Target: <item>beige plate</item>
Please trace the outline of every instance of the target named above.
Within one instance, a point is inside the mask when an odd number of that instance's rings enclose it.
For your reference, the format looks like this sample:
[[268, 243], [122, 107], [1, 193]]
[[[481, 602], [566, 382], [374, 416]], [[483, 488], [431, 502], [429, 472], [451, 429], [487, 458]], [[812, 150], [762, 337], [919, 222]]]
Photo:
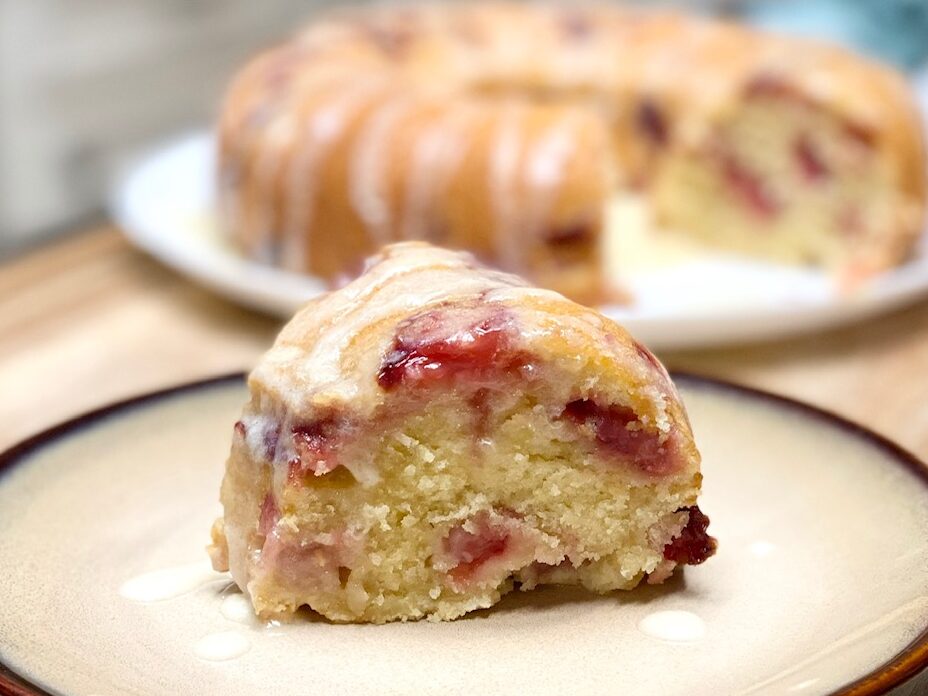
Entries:
[[268, 627], [257, 624], [225, 577], [206, 570], [204, 550], [232, 425], [246, 396], [239, 376], [197, 384], [122, 404], [54, 429], [0, 457], [0, 662], [0, 694], [35, 694], [40, 688], [73, 696], [132, 694], [294, 694], [353, 693], [528, 694], [609, 693], [636, 694], [879, 694], [928, 663], [928, 473], [921, 464], [885, 441], [811, 408], [758, 393], [690, 377], [677, 377], [704, 455], [705, 493], [701, 503], [721, 544], [718, 556], [662, 587], [603, 597], [554, 588], [509, 596], [494, 609], [448, 624], [330, 625], [306, 613], [296, 624]]

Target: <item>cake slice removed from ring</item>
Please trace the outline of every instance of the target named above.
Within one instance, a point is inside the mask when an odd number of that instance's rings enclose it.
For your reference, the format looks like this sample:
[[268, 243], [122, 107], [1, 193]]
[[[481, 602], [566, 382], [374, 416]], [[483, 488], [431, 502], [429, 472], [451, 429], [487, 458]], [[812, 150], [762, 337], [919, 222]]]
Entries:
[[550, 583], [576, 583], [597, 592], [632, 588], [644, 579], [663, 582], [677, 565], [701, 563], [715, 551], [715, 540], [707, 534], [708, 518], [696, 507], [701, 481], [699, 456], [683, 406], [664, 367], [615, 322], [556, 293], [531, 287], [518, 278], [480, 267], [471, 256], [412, 242], [387, 247], [354, 283], [308, 303], [285, 328], [249, 378], [251, 398], [235, 428], [221, 495], [225, 515], [214, 525], [211, 552], [216, 569], [228, 569], [262, 618], [283, 618], [305, 605], [334, 621], [382, 622], [423, 618], [450, 619], [493, 604], [518, 583], [523, 590]]

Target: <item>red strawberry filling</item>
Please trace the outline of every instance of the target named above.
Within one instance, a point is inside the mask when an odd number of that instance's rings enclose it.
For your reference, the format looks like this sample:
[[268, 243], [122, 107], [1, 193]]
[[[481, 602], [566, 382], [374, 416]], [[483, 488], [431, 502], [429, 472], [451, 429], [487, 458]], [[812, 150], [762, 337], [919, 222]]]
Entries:
[[830, 171], [813, 142], [808, 136], [803, 134], [797, 137], [794, 146], [794, 156], [799, 170], [805, 180], [812, 182], [822, 181], [830, 177]]
[[490, 416], [490, 404], [491, 394], [489, 390], [485, 388], [479, 388], [469, 397], [469, 404], [474, 413], [474, 420], [475, 434], [477, 438], [481, 438], [485, 436], [489, 430]]
[[273, 495], [270, 491], [265, 497], [262, 503], [259, 520], [258, 531], [262, 536], [267, 536], [275, 526], [280, 517], [280, 513]]
[[280, 430], [280, 425], [275, 425], [275, 426], [267, 428], [264, 433], [263, 442], [265, 449], [265, 456], [270, 462], [275, 460], [278, 443]]
[[843, 131], [845, 136], [862, 148], [871, 148], [875, 145], [876, 135], [873, 129], [861, 124], [846, 120], [843, 124]]
[[737, 199], [752, 213], [759, 219], [768, 220], [774, 217], [780, 212], [781, 204], [770, 192], [761, 177], [732, 154], [723, 152], [720, 156], [720, 162], [723, 176], [727, 185]]
[[562, 32], [569, 39], [575, 41], [580, 41], [588, 39], [593, 33], [594, 26], [590, 18], [583, 13], [565, 8], [560, 18], [559, 24]]
[[639, 130], [655, 145], [662, 146], [666, 144], [668, 140], [668, 128], [664, 115], [654, 102], [648, 99], [644, 99], [638, 104], [635, 115], [636, 124]]
[[505, 554], [509, 547], [510, 535], [508, 530], [500, 526], [490, 526], [484, 516], [470, 522], [475, 531], [469, 531], [463, 526], [453, 527], [443, 542], [444, 551], [458, 562], [449, 572], [449, 576], [457, 583], [465, 582], [473, 577], [476, 571], [490, 560]]
[[755, 98], [762, 97], [794, 101], [798, 103], [811, 104], [811, 99], [788, 80], [775, 74], [763, 73], [755, 76], [746, 83], [744, 93], [747, 98]]
[[850, 238], [860, 237], [865, 231], [865, 225], [861, 210], [857, 205], [852, 204], [841, 209], [837, 215], [836, 223], [839, 233], [844, 236]]
[[260, 560], [263, 571], [276, 577], [278, 582], [282, 582], [300, 592], [332, 592], [344, 587], [361, 547], [361, 540], [343, 529], [325, 533], [307, 533], [295, 536], [275, 528], [266, 537], [261, 550]]
[[632, 409], [619, 405], [601, 406], [591, 400], [581, 399], [568, 403], [563, 414], [568, 419], [591, 430], [603, 450], [610, 456], [617, 456], [630, 463], [642, 472], [650, 475], [661, 476], [673, 473], [679, 467], [679, 458], [675, 450], [672, 437], [662, 442], [659, 433], [646, 429]]
[[288, 479], [292, 482], [297, 481], [303, 476], [309, 473], [319, 476], [331, 472], [340, 465], [337, 459], [336, 435], [339, 425], [332, 419], [326, 419], [294, 427], [292, 431], [292, 441], [296, 456], [289, 461]]
[[676, 562], [678, 564], [695, 565], [700, 564], [713, 555], [717, 547], [717, 540], [709, 535], [707, 531], [710, 520], [696, 505], [679, 510], [689, 513], [688, 522], [681, 532], [664, 547], [663, 554], [665, 559]]
[[341, 585], [338, 548], [332, 545], [315, 542], [298, 543], [281, 539], [276, 533], [268, 536], [261, 553], [262, 564], [266, 570], [290, 585], [305, 591], [316, 590], [333, 591]]
[[540, 558], [535, 558], [538, 551], [538, 531], [527, 526], [514, 511], [503, 508], [498, 508], [493, 512], [482, 511], [470, 519], [451, 528], [441, 541], [440, 548], [434, 557], [435, 568], [446, 573], [451, 586], [457, 590], [472, 584], [485, 582], [495, 584], [530, 565], [537, 560], [548, 563], [557, 563], [563, 558], [563, 554], [545, 547]]
[[411, 15], [403, 18], [403, 23], [391, 26], [381, 23], [359, 21], [358, 27], [365, 36], [385, 55], [391, 58], [400, 58], [411, 46], [415, 38], [415, 32], [411, 23], [415, 20]]
[[400, 326], [391, 349], [384, 358], [377, 376], [378, 382], [383, 389], [390, 390], [403, 383], [445, 381], [461, 373], [475, 373], [499, 366], [504, 356], [509, 355], [514, 332], [511, 315], [504, 309], [477, 306], [469, 310], [457, 308], [453, 311], [442, 308], [429, 311], [411, 319]]
[[[767, 98], [791, 102], [801, 107], [809, 109], [817, 109], [822, 108], [820, 103], [812, 96], [800, 90], [798, 86], [779, 76], [772, 74], [762, 74], [756, 76], [745, 85], [745, 97], [750, 98]], [[844, 118], [840, 120], [840, 127], [845, 137], [864, 148], [871, 148], [875, 145], [876, 136], [875, 131], [870, 127], [857, 121]]]
[[587, 223], [578, 223], [573, 225], [555, 229], [548, 232], [545, 238], [545, 242], [548, 246], [560, 248], [574, 247], [583, 244], [590, 244], [593, 240], [593, 236], [591, 226]]

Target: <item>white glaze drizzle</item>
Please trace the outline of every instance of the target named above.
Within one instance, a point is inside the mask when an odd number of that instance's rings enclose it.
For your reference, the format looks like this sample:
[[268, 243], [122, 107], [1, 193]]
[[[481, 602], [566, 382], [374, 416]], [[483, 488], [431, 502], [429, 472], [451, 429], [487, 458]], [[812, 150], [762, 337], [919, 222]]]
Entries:
[[[319, 307], [314, 317], [315, 326], [324, 326], [307, 352], [279, 341], [256, 367], [253, 377], [284, 395], [291, 410], [298, 411], [309, 407], [307, 403], [319, 403], [329, 400], [349, 400], [355, 398], [365, 383], [347, 377], [341, 363], [343, 350], [370, 326], [378, 324], [384, 317], [404, 315], [427, 306], [436, 300], [447, 296], [450, 285], [458, 295], [476, 294], [487, 289], [489, 282], [482, 274], [462, 274], [460, 270], [470, 257], [423, 246], [413, 249], [408, 248], [403, 255], [377, 264], [368, 272], [364, 282], [353, 283], [339, 290], [340, 301]], [[299, 390], [294, 389], [292, 381], [281, 377], [293, 369], [297, 370]], [[497, 282], [509, 280], [516, 282], [507, 276], [499, 275]]]
[[251, 648], [251, 643], [247, 636], [235, 631], [225, 631], [205, 635], [195, 645], [194, 652], [197, 657], [209, 661], [225, 661], [239, 657], [247, 652]]
[[506, 270], [520, 271], [522, 258], [521, 241], [517, 234], [517, 221], [518, 201], [514, 188], [519, 172], [519, 159], [522, 146], [521, 112], [515, 103], [507, 103], [503, 108], [498, 122], [496, 135], [491, 150], [489, 185], [493, 212], [493, 234], [497, 254]]
[[527, 167], [527, 174], [531, 198], [528, 206], [530, 223], [530, 229], [534, 231], [540, 229], [544, 224], [555, 201], [555, 194], [559, 185], [563, 180], [568, 159], [576, 146], [575, 133], [569, 118], [565, 116], [541, 136], [531, 150]]
[[427, 304], [434, 298], [445, 294], [445, 286], [440, 283], [432, 285], [420, 284], [418, 292], [384, 294], [377, 302], [372, 297], [391, 285], [395, 277], [408, 273], [413, 269], [396, 264], [387, 268], [381, 267], [383, 275], [374, 282], [361, 286], [358, 294], [330, 324], [328, 330], [322, 333], [310, 352], [303, 360], [303, 369], [312, 377], [312, 381], [319, 384], [347, 385], [344, 379], [341, 364], [342, 351], [369, 325], [376, 323], [379, 317], [402, 313]]
[[406, 239], [424, 239], [428, 237], [427, 223], [433, 219], [432, 212], [450, 183], [465, 154], [470, 131], [466, 126], [468, 121], [472, 119], [473, 111], [463, 104], [460, 108], [453, 108], [421, 134], [413, 151], [412, 164], [407, 171], [409, 176], [401, 235]]
[[[358, 374], [376, 375], [379, 356], [384, 354], [394, 337], [395, 323], [390, 322], [424, 309], [441, 300], [482, 296], [485, 301], [513, 305], [531, 296], [549, 304], [572, 303], [553, 291], [528, 287], [516, 277], [493, 271], [473, 272], [473, 257], [413, 241], [388, 247], [363, 276], [319, 302], [312, 303], [296, 315], [251, 374], [251, 381], [263, 393], [272, 394], [286, 413], [304, 413], [351, 404], [351, 412], [358, 420], [368, 417], [381, 402], [382, 393], [375, 379], [357, 379]], [[562, 316], [561, 323], [596, 340], [605, 319], [591, 312], [580, 312], [575, 316]], [[527, 311], [520, 329], [525, 342], [550, 332], [552, 325]], [[663, 391], [641, 391], [641, 396], [652, 402], [658, 424], [667, 406]], [[351, 471], [364, 484], [366, 461]], [[277, 467], [275, 475], [286, 476], [285, 467]], [[290, 429], [284, 417], [282, 433]], [[359, 346], [365, 346], [359, 361], [358, 351]], [[270, 406], [264, 405], [258, 408], [266, 412]], [[283, 446], [292, 438], [281, 438]]]
[[392, 211], [384, 189], [387, 159], [386, 152], [399, 122], [419, 104], [404, 96], [383, 102], [368, 118], [357, 138], [352, 155], [349, 176], [350, 199], [354, 209], [364, 224], [372, 240], [379, 245], [389, 242], [391, 238]]
[[224, 597], [220, 606], [220, 612], [224, 618], [230, 621], [243, 624], [251, 624], [255, 618], [254, 610], [248, 597], [240, 592], [235, 592]]
[[570, 121], [569, 117], [564, 117], [541, 136], [531, 153], [528, 165], [528, 177], [533, 186], [544, 189], [554, 187], [562, 181], [567, 160], [575, 145], [574, 129], [570, 127]]
[[284, 108], [278, 110], [272, 123], [258, 143], [256, 156], [254, 178], [255, 191], [253, 195], [257, 203], [253, 208], [253, 214], [246, 224], [247, 228], [246, 235], [251, 242], [257, 259], [266, 263], [275, 261], [272, 251], [274, 232], [272, 222], [274, 216], [273, 199], [273, 183], [282, 166], [286, 149], [285, 144], [292, 141], [296, 126], [292, 109]]
[[280, 434], [282, 424], [277, 414], [270, 414], [266, 411], [262, 410], [256, 413], [246, 413], [242, 415], [241, 421], [245, 429], [244, 439], [250, 455], [255, 461], [264, 461], [268, 455], [269, 443], [275, 442], [275, 449], [281, 449]]
[[204, 561], [186, 565], [152, 571], [127, 580], [119, 588], [120, 595], [129, 600], [145, 603], [156, 602], [175, 598], [217, 581], [228, 581], [228, 575], [213, 571], [208, 562]]
[[308, 229], [312, 222], [323, 159], [332, 146], [345, 131], [353, 116], [384, 89], [383, 81], [362, 83], [349, 83], [326, 103], [313, 113], [306, 127], [306, 136], [291, 161], [288, 174], [284, 232], [285, 240], [284, 266], [292, 270], [299, 271], [306, 270], [308, 265], [307, 244], [307, 235], [312, 231]]
[[638, 627], [641, 632], [652, 637], [671, 642], [695, 642], [703, 638], [705, 634], [705, 623], [700, 617], [691, 612], [679, 610], [665, 610], [651, 613], [642, 618], [638, 623]]

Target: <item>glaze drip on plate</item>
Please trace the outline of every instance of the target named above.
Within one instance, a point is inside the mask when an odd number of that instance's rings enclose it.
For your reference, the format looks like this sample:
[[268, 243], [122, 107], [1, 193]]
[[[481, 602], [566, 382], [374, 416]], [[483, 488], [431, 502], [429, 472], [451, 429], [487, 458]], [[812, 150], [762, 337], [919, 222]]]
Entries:
[[198, 562], [186, 565], [156, 570], [134, 577], [124, 582], [119, 589], [120, 595], [129, 600], [146, 603], [162, 601], [175, 598], [215, 582], [226, 580], [224, 576], [211, 569], [208, 563]]

